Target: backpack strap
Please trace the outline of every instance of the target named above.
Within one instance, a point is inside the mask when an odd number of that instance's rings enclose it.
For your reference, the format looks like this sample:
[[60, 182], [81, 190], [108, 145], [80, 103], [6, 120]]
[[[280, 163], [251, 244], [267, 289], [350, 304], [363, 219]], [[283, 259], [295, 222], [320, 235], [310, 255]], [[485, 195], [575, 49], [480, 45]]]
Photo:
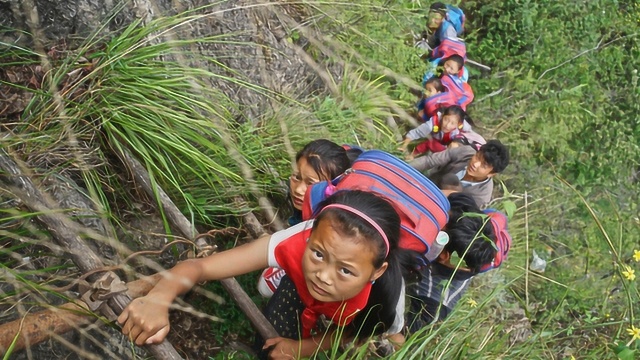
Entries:
[[494, 244], [497, 250], [496, 254], [492, 262], [481, 267], [480, 272], [485, 272], [495, 268], [499, 267], [502, 263], [506, 259], [512, 243], [511, 235], [508, 232], [507, 218], [505, 214], [495, 209], [485, 209], [483, 212], [489, 217], [489, 223], [493, 229], [495, 238], [494, 240]]

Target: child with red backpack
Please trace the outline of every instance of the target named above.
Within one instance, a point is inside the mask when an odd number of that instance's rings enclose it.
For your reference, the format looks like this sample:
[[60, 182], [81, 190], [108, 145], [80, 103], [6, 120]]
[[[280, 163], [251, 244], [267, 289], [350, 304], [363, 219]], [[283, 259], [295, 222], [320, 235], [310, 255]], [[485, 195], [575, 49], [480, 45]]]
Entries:
[[[330, 334], [342, 328], [343, 339], [364, 338], [395, 328], [394, 322], [398, 320], [397, 307], [402, 291], [403, 277], [416, 269], [415, 255], [399, 247], [400, 221], [399, 215], [388, 201], [372, 193], [354, 190], [335, 193], [318, 205], [314, 219], [243, 245], [207, 257], [183, 261], [168, 271], [147, 295], [133, 300], [118, 318], [123, 333], [138, 345], [161, 343], [169, 331], [168, 311], [174, 299], [200, 282], [236, 276], [270, 266], [286, 268], [287, 275], [269, 302], [266, 316], [272, 323], [281, 337], [268, 339], [263, 348], [276, 354], [296, 358], [312, 356], [319, 349], [327, 349], [338, 338]], [[321, 333], [314, 335], [320, 315], [333, 322], [328, 335]]]
[[[407, 318], [407, 322], [410, 332], [414, 333], [435, 321], [442, 320], [452, 312], [455, 306], [467, 289], [472, 278], [478, 274], [499, 267], [506, 258], [511, 245], [511, 238], [507, 230], [507, 220], [505, 215], [495, 210], [491, 209], [480, 211], [475, 202], [470, 196], [460, 193], [453, 193], [448, 197], [451, 205], [451, 217], [444, 230], [449, 235], [449, 241], [443, 250], [435, 261], [422, 268], [421, 272], [422, 278], [417, 284], [408, 286], [407, 291], [410, 298], [410, 308]], [[483, 214], [487, 216], [473, 216], [468, 214]], [[452, 260], [457, 255], [458, 260]]]
[[[427, 70], [423, 76], [423, 85], [425, 85], [427, 80], [440, 73], [440, 76], [447, 75], [451, 76], [464, 83], [468, 82], [469, 74], [467, 69], [464, 65], [465, 63], [466, 53], [462, 54], [454, 53], [446, 57], [437, 58], [429, 61]], [[438, 72], [439, 67], [442, 68], [442, 72]]]
[[466, 46], [464, 42], [458, 38], [464, 31], [464, 25], [465, 17], [463, 11], [454, 6], [437, 2], [431, 5], [428, 20], [428, 27], [432, 34], [429, 38], [432, 50], [429, 54], [424, 57], [428, 62], [428, 68], [423, 78], [423, 84], [430, 78], [435, 75], [438, 66], [444, 67], [444, 73], [457, 77], [464, 82], [468, 81], [468, 72], [464, 65], [466, 57]]
[[[296, 169], [289, 179], [289, 199], [293, 209], [292, 215], [288, 220], [288, 226], [295, 226], [302, 221], [302, 209], [303, 199], [307, 189], [310, 185], [322, 181], [330, 181], [348, 169], [352, 161], [351, 157], [356, 157], [362, 150], [355, 147], [347, 147], [338, 145], [329, 140], [319, 139], [310, 142], [301, 149], [296, 155]], [[271, 297], [276, 290], [282, 278], [285, 274], [284, 270], [271, 266], [263, 271], [258, 281], [257, 288], [261, 295], [265, 297]]]
[[452, 92], [448, 92], [446, 88], [438, 77], [432, 77], [425, 82], [423, 95], [417, 104], [417, 119], [422, 122], [428, 121], [431, 117], [435, 115], [439, 109], [448, 107], [452, 105], [456, 105], [456, 100], [454, 95]]
[[443, 40], [448, 39], [455, 39], [462, 35], [464, 31], [464, 25], [466, 18], [463, 11], [458, 7], [440, 2], [435, 2], [430, 7], [427, 19], [427, 26], [428, 30], [431, 34], [431, 36], [427, 36], [428, 42], [431, 48], [435, 48], [440, 45]]
[[413, 152], [407, 157], [411, 158], [429, 151], [434, 152], [444, 151], [449, 143], [466, 131], [470, 131], [473, 124], [472, 120], [461, 107], [457, 105], [453, 105], [448, 107], [442, 111], [437, 113], [427, 121], [416, 128], [408, 132], [401, 146], [398, 150], [406, 152], [409, 144], [413, 141], [424, 138], [428, 138], [413, 149]]

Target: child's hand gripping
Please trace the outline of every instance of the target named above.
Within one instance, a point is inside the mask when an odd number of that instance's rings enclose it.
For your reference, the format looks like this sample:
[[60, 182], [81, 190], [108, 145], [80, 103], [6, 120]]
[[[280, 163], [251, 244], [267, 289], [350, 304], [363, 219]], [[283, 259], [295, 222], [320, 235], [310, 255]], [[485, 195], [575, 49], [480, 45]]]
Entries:
[[263, 349], [271, 348], [269, 355], [269, 359], [275, 360], [296, 359], [300, 357], [300, 342], [295, 340], [281, 337], [277, 337], [275, 338], [267, 339], [263, 347]]
[[117, 319], [118, 323], [122, 324], [122, 334], [128, 335], [129, 339], [139, 346], [162, 342], [170, 330], [168, 312], [169, 304], [164, 304], [152, 297], [146, 296], [132, 300]]

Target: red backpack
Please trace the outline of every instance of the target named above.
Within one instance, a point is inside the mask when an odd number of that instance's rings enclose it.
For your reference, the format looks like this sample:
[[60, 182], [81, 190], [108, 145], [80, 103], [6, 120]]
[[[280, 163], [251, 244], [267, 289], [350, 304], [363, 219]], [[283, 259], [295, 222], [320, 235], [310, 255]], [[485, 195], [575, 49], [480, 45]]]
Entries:
[[445, 59], [453, 55], [458, 55], [462, 57], [466, 62], [466, 46], [464, 42], [458, 39], [446, 38], [437, 46], [433, 50], [431, 56], [432, 59]]
[[[393, 205], [401, 219], [401, 230], [399, 246], [423, 254], [427, 254], [439, 232], [447, 223], [449, 216], [450, 205], [448, 200], [438, 187], [425, 176], [402, 160], [388, 153], [377, 150], [370, 150], [362, 153], [353, 163], [350, 169], [330, 182], [324, 181], [312, 185], [307, 189], [304, 199], [302, 211], [303, 220], [311, 219], [316, 215], [319, 203], [337, 191], [360, 190], [372, 192], [383, 197]], [[421, 257], [421, 262], [426, 265], [426, 258]]]
[[441, 81], [443, 85], [454, 97], [457, 105], [463, 108], [462, 109], [466, 111], [467, 105], [471, 103], [474, 98], [474, 94], [469, 84], [453, 77], [447, 74], [443, 74], [441, 77]]
[[422, 120], [425, 122], [437, 114], [438, 110], [454, 105], [458, 105], [456, 96], [452, 92], [447, 91], [434, 95], [420, 101], [418, 105], [418, 110], [425, 110], [422, 116]]
[[485, 272], [495, 268], [499, 267], [502, 263], [506, 259], [512, 243], [512, 239], [508, 231], [508, 225], [507, 218], [505, 214], [495, 209], [486, 209], [483, 211], [489, 218], [489, 222], [493, 229], [495, 236], [495, 245], [497, 252], [492, 262], [481, 267], [480, 272]]

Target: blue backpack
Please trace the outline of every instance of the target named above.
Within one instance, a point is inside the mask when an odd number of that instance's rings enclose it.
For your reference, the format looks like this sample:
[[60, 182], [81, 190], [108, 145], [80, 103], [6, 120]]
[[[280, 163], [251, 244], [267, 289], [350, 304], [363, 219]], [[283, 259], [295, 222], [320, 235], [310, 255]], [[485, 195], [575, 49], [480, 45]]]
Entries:
[[464, 32], [464, 26], [466, 18], [464, 12], [459, 8], [453, 5], [446, 4], [446, 9], [447, 7], [446, 15], [440, 29], [440, 35], [439, 33], [440, 41], [444, 39], [445, 30], [450, 26], [453, 26], [456, 31], [457, 36], [461, 36]]
[[[352, 164], [351, 168], [330, 182], [324, 181], [312, 185], [308, 188], [304, 198], [302, 210], [304, 220], [310, 219], [316, 216], [319, 203], [332, 194], [338, 191], [349, 190], [360, 190], [372, 192], [383, 197], [393, 205], [401, 219], [401, 230], [399, 247], [412, 250], [422, 254], [427, 254], [439, 232], [446, 224], [449, 218], [450, 205], [448, 200], [437, 186], [424, 175], [405, 162], [390, 154], [379, 150], [369, 150], [362, 153]], [[426, 265], [426, 258], [421, 257], [420, 261]]]

